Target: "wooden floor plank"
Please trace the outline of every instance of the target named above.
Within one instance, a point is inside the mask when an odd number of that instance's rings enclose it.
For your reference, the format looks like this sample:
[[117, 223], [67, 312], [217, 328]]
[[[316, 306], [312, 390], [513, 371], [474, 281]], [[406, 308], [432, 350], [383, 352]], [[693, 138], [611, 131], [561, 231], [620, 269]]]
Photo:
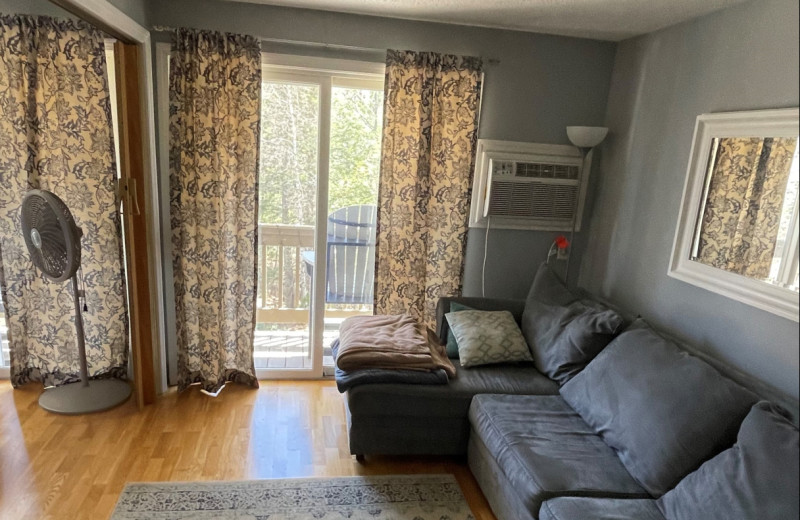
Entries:
[[179, 395], [173, 390], [158, 398], [156, 403], [138, 411], [132, 401], [108, 412], [74, 417], [50, 414], [37, 406], [41, 385], [30, 384], [14, 391], [7, 381], [0, 382], [0, 518], [5, 519], [99, 519], [108, 517], [125, 482], [224, 480], [295, 477], [427, 473], [453, 473], [459, 481], [477, 520], [495, 520], [464, 460], [441, 457], [371, 457], [362, 465], [349, 455], [343, 400], [332, 381], [262, 381], [258, 391], [231, 384], [214, 399], [192, 388]]

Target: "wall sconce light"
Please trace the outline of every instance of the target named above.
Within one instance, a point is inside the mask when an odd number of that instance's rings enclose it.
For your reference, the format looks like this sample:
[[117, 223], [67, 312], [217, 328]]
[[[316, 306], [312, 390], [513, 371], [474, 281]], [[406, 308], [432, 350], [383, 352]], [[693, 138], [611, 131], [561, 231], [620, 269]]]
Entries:
[[574, 126], [566, 126], [567, 136], [573, 145], [579, 148], [584, 158], [587, 156], [591, 149], [600, 144], [605, 138], [608, 132], [608, 128], [604, 127]]

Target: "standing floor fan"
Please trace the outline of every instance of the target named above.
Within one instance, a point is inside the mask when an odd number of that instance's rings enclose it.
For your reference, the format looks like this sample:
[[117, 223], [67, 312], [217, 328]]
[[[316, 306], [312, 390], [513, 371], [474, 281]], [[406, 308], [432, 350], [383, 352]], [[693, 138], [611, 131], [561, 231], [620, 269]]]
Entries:
[[25, 242], [34, 265], [48, 278], [58, 283], [71, 279], [75, 313], [75, 324], [80, 365], [80, 382], [46, 389], [39, 398], [40, 407], [52, 412], [71, 415], [103, 411], [122, 403], [130, 397], [131, 389], [127, 382], [115, 379], [89, 380], [85, 348], [85, 342], [80, 300], [85, 295], [79, 290], [77, 272], [80, 266], [81, 256], [80, 240], [83, 232], [76, 224], [69, 210], [63, 201], [51, 192], [40, 190], [31, 190], [24, 196], [21, 218]]

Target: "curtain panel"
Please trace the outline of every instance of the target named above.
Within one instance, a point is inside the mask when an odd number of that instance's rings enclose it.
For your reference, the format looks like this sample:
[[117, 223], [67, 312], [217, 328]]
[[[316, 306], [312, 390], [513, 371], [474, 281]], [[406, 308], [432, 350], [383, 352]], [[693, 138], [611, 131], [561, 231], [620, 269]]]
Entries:
[[179, 391], [197, 382], [207, 391], [215, 393], [229, 380], [257, 387], [253, 357], [256, 297], [258, 172], [260, 125], [261, 64], [260, 43], [254, 37], [178, 28], [174, 36], [170, 61], [170, 193], [174, 280], [175, 285]]
[[797, 145], [797, 138], [720, 138], [705, 204], [697, 258], [702, 263], [752, 278], [764, 280], [768, 278], [776, 246], [784, 198], [791, 164]]
[[89, 377], [126, 376], [128, 359], [128, 328], [120, 224], [114, 193], [116, 171], [109, 89], [102, 32], [81, 21], [23, 16], [0, 16], [0, 280], [9, 331], [11, 380], [14, 387], [32, 380], [41, 380], [47, 386], [77, 381], [79, 372], [73, 302], [69, 283], [54, 283], [44, 278], [31, 262], [22, 233], [20, 209], [25, 192], [35, 188], [52, 191], [64, 200], [83, 232], [80, 278], [85, 286], [87, 307], [83, 314]]
[[476, 144], [482, 79], [481, 59], [432, 53], [389, 50], [386, 59], [385, 101], [376, 247], [375, 290], [375, 314], [407, 314], [434, 329], [435, 307], [440, 295], [459, 295], [461, 290], [473, 167]]

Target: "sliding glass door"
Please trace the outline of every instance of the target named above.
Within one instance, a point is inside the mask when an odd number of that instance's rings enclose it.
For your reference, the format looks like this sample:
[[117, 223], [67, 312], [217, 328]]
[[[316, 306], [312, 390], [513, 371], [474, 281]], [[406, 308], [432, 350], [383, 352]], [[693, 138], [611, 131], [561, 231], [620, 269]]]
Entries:
[[345, 317], [358, 314], [371, 314], [375, 224], [382, 110], [382, 77], [374, 72], [348, 72], [351, 62], [288, 58], [288, 66], [285, 57], [266, 57], [262, 88], [261, 153], [259, 185], [259, 261], [255, 361], [260, 377], [320, 377], [325, 364], [332, 368], [331, 344], [338, 334], [338, 326]]
[[343, 320], [353, 315], [372, 315], [373, 304], [376, 223], [383, 103], [383, 81], [369, 81], [335, 78], [332, 89], [330, 159], [326, 248], [327, 258], [326, 265], [323, 350], [323, 366], [332, 370], [334, 364], [330, 345], [338, 336], [338, 328]]
[[321, 117], [323, 105], [330, 105], [328, 86], [322, 77], [272, 73], [264, 76], [262, 88], [261, 154], [259, 184], [259, 260], [257, 323], [254, 343], [256, 368], [274, 372], [305, 372], [312, 376], [321, 374], [321, 360], [314, 356], [314, 324], [310, 310], [314, 305], [313, 276], [320, 182], [322, 134], [330, 131], [326, 120]]
[[[7, 326], [5, 320], [5, 313], [2, 290], [0, 290], [0, 377], [4, 378], [9, 376], [10, 358], [10, 352], [7, 337]], [[3, 283], [0, 283], [0, 287], [2, 287]]]

